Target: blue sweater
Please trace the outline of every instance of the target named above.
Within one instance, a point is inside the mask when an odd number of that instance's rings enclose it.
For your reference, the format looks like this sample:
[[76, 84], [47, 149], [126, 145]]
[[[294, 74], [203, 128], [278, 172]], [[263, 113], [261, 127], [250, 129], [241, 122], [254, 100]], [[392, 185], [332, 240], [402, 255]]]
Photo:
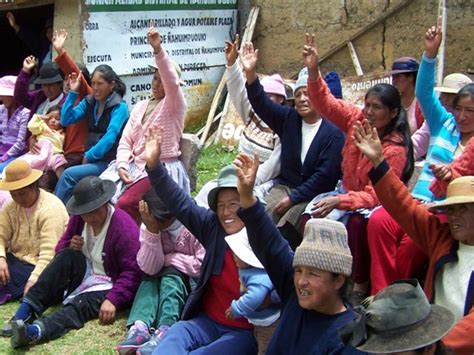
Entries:
[[221, 273], [223, 267], [225, 252], [229, 248], [224, 238], [227, 234], [219, 222], [216, 213], [211, 210], [198, 206], [193, 199], [180, 188], [169, 176], [167, 170], [161, 162], [152, 170], [147, 170], [150, 181], [157, 194], [171, 213], [197, 238], [206, 250], [206, 254], [202, 263], [200, 276], [198, 280], [196, 288], [191, 292], [183, 309], [181, 318], [185, 320], [190, 319], [198, 315], [202, 310], [201, 298], [204, 294], [206, 285], [211, 275], [217, 275]]
[[460, 133], [457, 127], [455, 119], [452, 113], [448, 112], [441, 104], [434, 90], [435, 78], [435, 71], [436, 59], [430, 59], [423, 54], [422, 59], [417, 76], [415, 92], [418, 101], [422, 110], [424, 116], [428, 123], [430, 130], [430, 141], [427, 156], [419, 178], [412, 191], [413, 197], [428, 202], [435, 200], [435, 197], [429, 189], [429, 185], [434, 178], [434, 176], [429, 166], [431, 164], [450, 164], [454, 158], [454, 153], [460, 140]]
[[[61, 126], [67, 126], [73, 124], [83, 119], [87, 120], [89, 125], [88, 138], [85, 155], [84, 155], [88, 162], [93, 162], [105, 160], [108, 161], [115, 159], [116, 151], [121, 135], [123, 129], [129, 117], [128, 107], [118, 94], [112, 93], [105, 105], [102, 115], [95, 122], [95, 117], [90, 117], [97, 111], [96, 102], [90, 95], [81, 100], [78, 105], [74, 107], [74, 104], [79, 94], [73, 91], [70, 91], [62, 108], [61, 115]], [[101, 127], [98, 133], [92, 132], [97, 128], [106, 124], [105, 130]], [[111, 149], [115, 149], [112, 154], [108, 154]], [[89, 107], [91, 102], [94, 103], [94, 107]], [[107, 123], [102, 121], [108, 120]], [[104, 130], [105, 132], [99, 132]]]
[[254, 252], [265, 268], [282, 301], [282, 312], [279, 325], [273, 335], [266, 354], [362, 354], [350, 345], [344, 346], [337, 331], [356, 317], [351, 309], [335, 315], [329, 315], [303, 309], [299, 305], [293, 280], [294, 273], [292, 264], [294, 254], [291, 250], [287, 241], [282, 237], [270, 218], [266, 213], [262, 204], [258, 202], [253, 206], [247, 209], [239, 209], [238, 214], [245, 223], [250, 244]]
[[291, 201], [295, 204], [309, 201], [318, 194], [334, 190], [335, 186], [341, 175], [342, 150], [344, 143], [344, 135], [341, 130], [327, 120], [322, 119], [321, 125], [309, 148], [303, 165], [301, 161], [302, 135], [302, 118], [295, 109], [275, 103], [266, 95], [258, 79], [254, 83], [246, 86], [249, 100], [256, 114], [280, 137], [282, 150], [281, 155], [281, 170], [277, 179], [279, 183], [294, 189], [290, 195]]
[[271, 293], [274, 288], [272, 283], [266, 271], [265, 270], [253, 267], [239, 269], [239, 275], [241, 283], [242, 296], [237, 300], [233, 300], [231, 306], [234, 317], [246, 317], [252, 324], [265, 326], [269, 326], [272, 322], [269, 324], [259, 324], [263, 321], [279, 313], [279, 309], [276, 307], [269, 307], [262, 309], [260, 307], [269, 293]]

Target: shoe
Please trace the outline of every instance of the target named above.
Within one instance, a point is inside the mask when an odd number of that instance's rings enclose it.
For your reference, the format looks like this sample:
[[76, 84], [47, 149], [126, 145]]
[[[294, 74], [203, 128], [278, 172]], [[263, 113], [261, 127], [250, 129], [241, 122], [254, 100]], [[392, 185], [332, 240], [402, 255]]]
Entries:
[[126, 338], [122, 343], [118, 345], [116, 349], [121, 355], [134, 354], [140, 346], [144, 344], [149, 341], [151, 337], [148, 331], [149, 330], [141, 329], [133, 325], [129, 330], [127, 334]]
[[155, 349], [164, 337], [168, 331], [170, 327], [166, 325], [162, 325], [153, 333], [150, 340], [146, 343], [139, 347], [136, 353], [138, 355], [151, 355]]
[[25, 324], [23, 320], [13, 320], [11, 321], [12, 331], [11, 344], [14, 349], [25, 346], [30, 344], [31, 343], [27, 333], [27, 329]]
[[[11, 324], [15, 319], [12, 317], [8, 322], [4, 324], [1, 330], [1, 336], [4, 337], [11, 337], [12, 335], [12, 324]], [[36, 317], [33, 313], [28, 319], [24, 320], [24, 323], [27, 324], [31, 324], [36, 318]]]

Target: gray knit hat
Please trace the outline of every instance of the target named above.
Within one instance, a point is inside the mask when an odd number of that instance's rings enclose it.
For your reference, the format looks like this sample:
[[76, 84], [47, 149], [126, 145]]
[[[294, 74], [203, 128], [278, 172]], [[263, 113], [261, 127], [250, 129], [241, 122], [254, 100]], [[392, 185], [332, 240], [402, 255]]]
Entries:
[[296, 248], [293, 261], [293, 267], [300, 266], [305, 266], [348, 276], [350, 276], [352, 271], [352, 256], [348, 245], [346, 228], [343, 223], [327, 219], [311, 219], [306, 223], [302, 244]]

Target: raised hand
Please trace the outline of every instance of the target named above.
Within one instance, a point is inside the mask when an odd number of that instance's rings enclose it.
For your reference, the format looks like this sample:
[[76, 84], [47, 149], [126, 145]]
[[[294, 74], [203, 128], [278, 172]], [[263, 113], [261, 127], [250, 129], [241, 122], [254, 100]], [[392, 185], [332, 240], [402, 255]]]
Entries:
[[59, 55], [63, 54], [65, 50], [64, 49], [64, 44], [67, 38], [68, 34], [68, 33], [65, 29], [61, 29], [58, 31], [54, 31], [52, 42], [53, 47], [58, 54]]
[[238, 34], [237, 33], [234, 42], [228, 41], [225, 42], [225, 46], [224, 50], [227, 63], [227, 66], [232, 66], [235, 62], [238, 56], [238, 52], [240, 40], [240, 38]]
[[16, 20], [12, 12], [7, 12], [6, 17], [8, 21], [10, 26], [18, 33], [20, 29], [19, 25], [16, 22]]
[[354, 126], [352, 138], [355, 144], [361, 152], [363, 154], [371, 161], [374, 167], [376, 167], [384, 160], [383, 151], [380, 139], [379, 139], [376, 128], [372, 128], [367, 120], [364, 119], [362, 122], [356, 122]]
[[312, 79], [316, 79], [319, 75], [319, 57], [318, 52], [316, 46], [315, 38], [315, 34], [305, 33], [305, 44], [303, 48], [303, 58], [304, 64], [308, 69], [308, 74]]
[[145, 143], [145, 149], [146, 165], [149, 169], [153, 169], [157, 166], [161, 153], [161, 146], [163, 138], [163, 128], [156, 126], [152, 126], [149, 130], [145, 135], [146, 142]]
[[424, 39], [425, 53], [429, 58], [434, 58], [437, 56], [440, 45], [442, 41], [442, 17], [439, 15], [436, 26], [432, 26], [426, 31]]
[[81, 85], [82, 76], [82, 72], [77, 73], [73, 72], [70, 75], [69, 73], [68, 79], [70, 90], [77, 92], [79, 92]]
[[31, 56], [26, 57], [23, 62], [23, 70], [28, 73], [31, 73], [36, 65], [36, 59], [34, 56], [30, 55]]
[[159, 224], [158, 224], [156, 219], [150, 212], [148, 204], [144, 200], [140, 200], [142, 201], [139, 201], [139, 211], [141, 218], [142, 223], [145, 224], [147, 230], [152, 233], [157, 234], [160, 232]]
[[243, 46], [241, 50], [240, 57], [243, 67], [246, 72], [250, 72], [255, 71], [258, 60], [258, 49], [254, 49], [252, 42], [246, 42]]
[[243, 153], [239, 153], [235, 160], [233, 162], [236, 172], [238, 179], [238, 183], [237, 188], [239, 193], [241, 197], [249, 199], [253, 196], [253, 189], [255, 184], [256, 176], [259, 164], [259, 159], [258, 154], [256, 151], [253, 158]]
[[154, 27], [150, 27], [148, 30], [147, 34], [148, 40], [150, 44], [154, 50], [155, 55], [156, 54], [160, 53], [161, 49], [161, 36], [157, 29]]

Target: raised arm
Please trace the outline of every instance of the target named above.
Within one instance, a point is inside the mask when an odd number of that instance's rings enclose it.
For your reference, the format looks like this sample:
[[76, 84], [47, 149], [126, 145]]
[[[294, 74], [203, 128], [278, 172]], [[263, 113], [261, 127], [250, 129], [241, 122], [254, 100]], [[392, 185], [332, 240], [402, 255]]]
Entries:
[[[54, 31], [52, 42], [53, 47], [57, 53], [55, 60], [66, 77], [73, 73], [79, 73], [80, 69], [64, 48], [64, 44], [68, 36], [68, 32], [64, 29], [60, 29], [59, 31]], [[79, 91], [79, 96], [81, 100], [85, 95], [92, 93], [92, 89], [83, 76], [81, 76], [81, 85]]]
[[241, 209], [238, 211], [238, 215], [246, 225], [248, 238], [253, 251], [266, 270], [282, 301], [286, 302], [290, 296], [294, 289], [293, 282], [293, 270], [292, 263], [294, 254], [291, 249], [287, 241], [283, 238], [273, 222], [266, 212], [263, 206], [253, 194], [253, 190], [257, 168], [259, 163], [258, 155], [255, 155], [253, 159], [241, 152], [234, 161], [238, 178], [238, 189], [240, 196]]
[[347, 133], [356, 119], [362, 119], [363, 115], [361, 110], [356, 106], [335, 98], [330, 91], [322, 77], [319, 71], [319, 57], [315, 40], [315, 35], [306, 33], [306, 44], [304, 45], [303, 52], [304, 63], [308, 69], [308, 84], [307, 89], [310, 100], [317, 112], [325, 118], [331, 121], [342, 130]]
[[276, 133], [281, 137], [284, 123], [291, 109], [274, 102], [266, 95], [256, 73], [256, 69], [258, 54], [258, 49], [254, 49], [252, 42], [247, 42], [242, 46], [240, 57], [245, 73], [247, 81], [246, 86], [248, 98], [251, 105], [255, 113]]
[[41, 94], [39, 90], [31, 91], [30, 93], [29, 86], [29, 80], [32, 72], [36, 64], [35, 63], [36, 60], [34, 56], [29, 56], [24, 59], [23, 63], [23, 67], [18, 76], [15, 85], [14, 93], [14, 97], [18, 104], [30, 109], [32, 105], [34, 100], [37, 96]]
[[159, 127], [151, 127], [149, 131], [145, 134], [146, 140], [145, 150], [146, 164], [146, 170], [151, 183], [156, 193], [170, 211], [202, 244], [205, 248], [210, 243], [209, 238], [213, 233], [216, 228], [222, 228], [218, 222], [215, 213], [205, 208], [199, 207], [192, 198], [179, 187], [169, 176], [166, 168], [160, 161], [161, 149], [161, 145], [163, 138], [163, 130]]
[[439, 131], [446, 120], [453, 116], [445, 109], [439, 100], [438, 96], [434, 90], [435, 80], [435, 70], [437, 53], [442, 40], [441, 19], [439, 16], [437, 25], [429, 28], [426, 32], [424, 38], [424, 43], [425, 51], [422, 58], [417, 76], [415, 94], [425, 118], [428, 123], [430, 130], [432, 136], [436, 136]]
[[449, 227], [442, 225], [438, 218], [428, 211], [426, 207], [418, 204], [401, 180], [390, 168], [383, 156], [382, 147], [375, 128], [371, 128], [368, 122], [364, 120], [363, 124], [358, 122], [355, 126], [353, 139], [359, 149], [371, 162], [374, 167], [369, 175], [377, 195], [382, 205], [387, 211], [403, 229], [420, 247], [424, 252], [430, 255], [439, 241], [432, 238], [432, 235], [438, 234], [440, 229]]

